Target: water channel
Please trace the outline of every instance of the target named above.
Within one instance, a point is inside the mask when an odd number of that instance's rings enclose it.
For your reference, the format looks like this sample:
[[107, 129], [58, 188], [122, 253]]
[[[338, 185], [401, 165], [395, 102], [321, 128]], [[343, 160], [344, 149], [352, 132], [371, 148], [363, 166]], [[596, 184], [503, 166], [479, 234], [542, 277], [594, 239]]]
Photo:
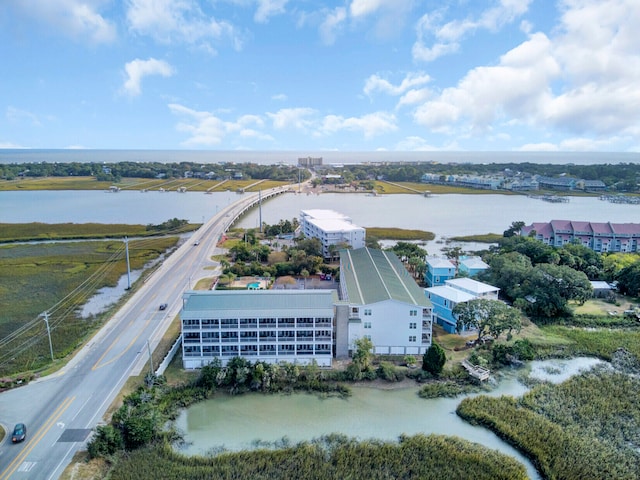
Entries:
[[[455, 412], [458, 403], [465, 397], [428, 399], [417, 397], [418, 386], [391, 390], [367, 387], [352, 387], [353, 395], [347, 399], [323, 398], [309, 394], [276, 395], [248, 394], [237, 396], [217, 395], [212, 399], [194, 405], [183, 411], [176, 421], [177, 428], [185, 434], [186, 444], [179, 449], [183, 453], [204, 455], [224, 449], [235, 451], [255, 448], [269, 444], [283, 443], [283, 438], [292, 444], [332, 433], [339, 433], [362, 439], [396, 440], [400, 434], [437, 434], [457, 436], [512, 456], [524, 464], [531, 479], [540, 478], [534, 467], [526, 458], [487, 429], [470, 425], [458, 417]], [[508, 371], [493, 390], [487, 395], [496, 396], [505, 395], [520, 396], [528, 390], [517, 378], [524, 372], [537, 379], [558, 383], [601, 362], [597, 359], [584, 357], [567, 360], [532, 361], [524, 369]]]

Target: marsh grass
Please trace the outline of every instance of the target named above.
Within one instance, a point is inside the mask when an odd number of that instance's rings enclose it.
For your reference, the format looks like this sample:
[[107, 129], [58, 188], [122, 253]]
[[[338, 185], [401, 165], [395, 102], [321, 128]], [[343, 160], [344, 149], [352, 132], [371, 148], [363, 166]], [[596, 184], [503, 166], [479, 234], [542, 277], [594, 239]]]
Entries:
[[270, 180], [261, 181], [256, 179], [226, 181], [177, 178], [173, 179], [125, 178], [118, 183], [99, 181], [94, 177], [87, 176], [83, 177], [73, 176], [75, 177], [50, 177], [26, 178], [9, 181], [0, 181], [0, 191], [21, 190], [108, 190], [113, 184], [123, 190], [158, 190], [162, 188], [167, 191], [175, 191], [182, 187], [188, 191], [203, 192], [207, 191], [218, 192], [229, 190], [246, 189], [246, 191], [256, 191], [289, 184], [287, 182]]
[[489, 233], [485, 234], [479, 234], [475, 235], [459, 236], [452, 237], [448, 240], [459, 242], [467, 242], [490, 243], [496, 243], [503, 238], [502, 234]]
[[289, 446], [286, 438], [282, 443], [282, 448], [227, 453], [206, 457], [187, 457], [174, 452], [169, 445], [158, 445], [137, 450], [119, 457], [110, 478], [142, 480], [160, 478], [178, 478], [185, 480], [205, 478], [228, 479], [274, 479], [295, 478], [299, 480], [366, 479], [404, 479], [439, 480], [445, 478], [501, 479], [518, 480], [527, 478], [526, 471], [522, 465], [511, 457], [458, 438], [433, 435], [402, 436], [399, 442], [390, 442], [371, 440], [359, 441], [340, 435], [330, 435], [313, 441]]
[[391, 228], [373, 227], [366, 227], [367, 235], [380, 239], [385, 240], [415, 241], [418, 240], [429, 241], [435, 239], [435, 234], [431, 232], [414, 229]]
[[483, 396], [463, 399], [456, 412], [465, 420], [488, 427], [530, 458], [545, 478], [555, 479], [566, 478], [594, 479], [636, 479], [640, 466], [640, 406], [636, 399], [640, 384], [640, 380], [631, 376], [602, 369], [597, 369], [569, 379], [560, 385], [542, 384], [534, 387], [520, 399], [509, 397], [491, 398]]
[[[120, 277], [126, 273], [126, 264], [123, 241], [80, 241], [42, 244], [0, 246], [0, 296], [3, 300], [3, 307], [0, 311], [0, 338], [4, 339], [24, 326], [31, 323], [43, 312], [62, 300], [67, 299], [50, 317], [55, 358], [63, 358], [77, 348], [85, 338], [99, 327], [107, 313], [88, 319], [78, 317], [78, 310], [98, 290], [103, 287], [116, 285]], [[51, 362], [44, 321], [36, 321], [30, 329], [3, 345], [3, 360], [0, 364], [0, 375], [10, 375], [18, 372], [33, 371], [44, 368]], [[131, 270], [138, 270], [176, 245], [179, 237], [160, 237], [129, 242]]]

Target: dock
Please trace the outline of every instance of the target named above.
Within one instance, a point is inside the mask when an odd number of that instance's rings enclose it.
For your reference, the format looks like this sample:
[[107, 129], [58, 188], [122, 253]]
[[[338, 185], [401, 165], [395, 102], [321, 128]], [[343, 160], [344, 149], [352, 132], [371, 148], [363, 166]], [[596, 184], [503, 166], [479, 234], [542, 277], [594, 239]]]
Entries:
[[479, 381], [483, 381], [488, 380], [490, 374], [490, 370], [481, 366], [473, 365], [466, 360], [462, 360], [462, 365], [471, 377], [478, 379]]

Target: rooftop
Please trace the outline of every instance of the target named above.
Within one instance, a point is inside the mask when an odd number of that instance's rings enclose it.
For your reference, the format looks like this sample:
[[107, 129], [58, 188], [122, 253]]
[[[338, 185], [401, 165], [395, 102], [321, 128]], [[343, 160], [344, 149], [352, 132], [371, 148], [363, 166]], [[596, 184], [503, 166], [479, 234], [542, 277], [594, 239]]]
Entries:
[[477, 298], [473, 295], [463, 291], [446, 285], [441, 285], [443, 286], [438, 286], [426, 288], [425, 291], [438, 296], [447, 300], [457, 303], [469, 301]]
[[457, 278], [444, 281], [446, 286], [447, 285], [453, 288], [456, 288], [471, 292], [476, 295], [481, 295], [485, 293], [494, 292], [500, 291], [498, 290], [500, 289], [491, 285], [468, 278]]
[[198, 311], [236, 310], [240, 311], [257, 310], [266, 310], [275, 311], [279, 310], [298, 311], [332, 308], [335, 300], [335, 290], [319, 290], [223, 290], [201, 291], [187, 291], [183, 296], [183, 312]]
[[366, 248], [355, 249], [355, 250], [348, 249], [340, 251], [340, 271], [341, 279], [346, 286], [349, 303], [361, 305], [371, 304], [387, 300], [394, 300], [413, 305], [431, 307], [431, 303], [426, 297], [423, 290], [415, 281], [398, 258], [393, 252]]

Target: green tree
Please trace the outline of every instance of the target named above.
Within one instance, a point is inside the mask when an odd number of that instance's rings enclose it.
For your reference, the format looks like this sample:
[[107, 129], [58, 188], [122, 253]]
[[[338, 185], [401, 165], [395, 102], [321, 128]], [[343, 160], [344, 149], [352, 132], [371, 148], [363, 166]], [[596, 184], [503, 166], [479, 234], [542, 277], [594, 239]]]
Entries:
[[90, 458], [105, 457], [112, 455], [117, 452], [122, 450], [124, 446], [122, 435], [120, 431], [110, 424], [97, 426], [94, 436], [87, 446], [87, 450], [89, 454]]
[[363, 338], [356, 339], [354, 343], [355, 345], [355, 350], [352, 357], [352, 361], [360, 366], [361, 370], [366, 370], [371, 366], [373, 345], [372, 341], [366, 337], [361, 337]]
[[636, 297], [640, 296], [640, 261], [638, 261], [632, 265], [626, 267], [621, 270], [617, 277], [621, 293]]
[[521, 221], [514, 221], [508, 229], [503, 232], [503, 236], [506, 237], [511, 237], [520, 235], [520, 233], [521, 229], [525, 226], [525, 222]]
[[446, 362], [446, 354], [444, 350], [441, 346], [434, 342], [433, 342], [423, 356], [422, 369], [430, 373], [435, 376], [439, 376], [443, 369]]
[[571, 315], [571, 311], [568, 307], [568, 302], [573, 301], [582, 304], [592, 296], [593, 289], [586, 275], [569, 267], [546, 264], [540, 264], [533, 268], [522, 286], [523, 297], [527, 299], [527, 312], [536, 318], [553, 318]]
[[458, 303], [453, 309], [453, 313], [457, 320], [456, 328], [459, 332], [465, 329], [477, 329], [479, 339], [484, 335], [489, 334], [496, 338], [500, 336], [502, 332], [507, 331], [510, 335], [513, 330], [521, 330], [521, 319], [520, 312], [516, 309], [505, 304], [501, 301], [481, 298], [478, 298], [465, 302]]

